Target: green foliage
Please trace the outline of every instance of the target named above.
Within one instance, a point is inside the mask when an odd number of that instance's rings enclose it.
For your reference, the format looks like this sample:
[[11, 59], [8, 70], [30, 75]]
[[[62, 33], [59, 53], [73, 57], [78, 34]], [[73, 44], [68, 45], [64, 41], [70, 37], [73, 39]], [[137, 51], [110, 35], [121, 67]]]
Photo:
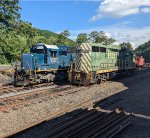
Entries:
[[[3, 31], [3, 35], [1, 35], [0, 40], [0, 44], [1, 48], [2, 56], [4, 59], [8, 59], [4, 61], [6, 62], [5, 63], [9, 62], [10, 64], [11, 60], [16, 59], [20, 59], [21, 52], [22, 53], [27, 52], [28, 50], [26, 46], [27, 42], [26, 38], [16, 34], [13, 32], [8, 33]], [[0, 33], [2, 33], [1, 31]]]
[[143, 53], [150, 50], [150, 39], [149, 41], [139, 46], [135, 49], [135, 52], [138, 54]]
[[28, 38], [32, 38], [39, 35], [39, 33], [37, 29], [32, 27], [32, 24], [27, 22], [26, 22], [21, 21], [17, 22], [17, 25], [14, 29], [14, 31], [18, 34], [22, 36], [24, 36]]
[[51, 36], [58, 37], [60, 35], [58, 34], [47, 30], [43, 30], [36, 28], [38, 33], [39, 33], [40, 36], [51, 37]]
[[32, 45], [34, 45], [38, 43], [42, 43], [58, 45], [67, 45], [71, 46], [75, 45], [75, 42], [69, 39], [62, 35], [61, 35], [51, 32], [45, 30], [41, 30], [36, 28], [33, 28], [31, 24], [22, 22], [18, 22], [18, 28], [17, 28], [13, 31], [9, 31], [6, 29], [4, 29], [0, 30], [0, 63], [3, 64], [9, 63], [13, 60], [20, 60], [20, 57], [22, 53], [28, 53]]
[[76, 42], [80, 44], [81, 43], [89, 42], [88, 41], [88, 35], [84, 33], [82, 33], [78, 35], [77, 38]]
[[75, 45], [75, 42], [67, 38], [63, 35], [61, 34], [57, 34], [46, 30], [42, 30], [35, 28], [33, 28], [31, 23], [20, 21], [19, 22], [18, 20], [17, 25], [13, 30], [8, 30], [5, 26], [5, 28], [0, 30], [0, 63], [3, 64], [9, 63], [13, 60], [20, 60], [21, 54], [24, 53], [28, 53], [32, 45], [34, 45], [38, 43], [42, 43], [58, 45], [67, 45], [71, 46]]
[[116, 40], [112, 38], [108, 38], [103, 31], [97, 32], [98, 31], [94, 31], [89, 34], [89, 38], [92, 42], [97, 43], [102, 43], [106, 45], [108, 45], [114, 43]]
[[124, 42], [119, 45], [123, 48], [127, 47], [128, 49], [133, 50], [133, 48], [131, 44], [132, 43], [126, 42], [128, 43]]
[[69, 30], [65, 30], [59, 34], [57, 38], [56, 44], [58, 45], [62, 45], [73, 46], [76, 44], [75, 42], [67, 38], [68, 36], [69, 38], [70, 34]]
[[112, 38], [108, 38], [103, 31], [98, 32], [96, 31], [92, 31], [89, 35], [85, 34], [82, 34], [82, 33], [77, 36], [77, 38], [76, 42], [78, 43], [89, 42], [98, 43], [102, 43], [106, 45], [108, 45], [114, 43], [116, 40]]
[[20, 14], [18, 12], [20, 8], [19, 4], [19, 0], [0, 0], [0, 27], [1, 29], [5, 27], [10, 29], [11, 27], [12, 29], [15, 25], [17, 21], [20, 17]]
[[69, 30], [65, 30], [59, 34], [65, 37], [69, 37], [70, 35], [70, 34]]

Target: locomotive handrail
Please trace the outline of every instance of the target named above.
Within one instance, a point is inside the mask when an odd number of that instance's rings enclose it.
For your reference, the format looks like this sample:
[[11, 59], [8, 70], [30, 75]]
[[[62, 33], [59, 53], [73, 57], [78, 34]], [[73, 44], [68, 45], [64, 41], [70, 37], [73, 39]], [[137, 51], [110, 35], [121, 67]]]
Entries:
[[31, 74], [31, 68], [28, 62], [26, 61], [28, 60], [25, 60], [30, 69], [30, 76]]

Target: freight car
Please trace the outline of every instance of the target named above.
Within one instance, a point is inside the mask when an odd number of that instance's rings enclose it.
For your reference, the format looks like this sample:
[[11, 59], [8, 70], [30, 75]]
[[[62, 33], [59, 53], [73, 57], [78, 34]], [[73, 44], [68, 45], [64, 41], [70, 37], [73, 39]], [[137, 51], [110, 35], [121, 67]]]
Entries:
[[136, 67], [139, 68], [144, 67], [145, 62], [143, 56], [137, 56], [136, 59]]
[[121, 73], [133, 73], [135, 69], [135, 64], [133, 52], [131, 51], [127, 48], [122, 48], [118, 46], [112, 45], [104, 45], [100, 43], [82, 43], [82, 44], [76, 47], [77, 53], [75, 62], [72, 64], [70, 70], [68, 74], [69, 76], [69, 80], [71, 84], [88, 85], [91, 83], [99, 83], [108, 79], [113, 78], [116, 74]]
[[70, 65], [74, 60], [76, 55], [75, 51], [75, 47], [63, 46], [49, 45], [41, 43], [33, 46], [32, 47], [30, 50], [30, 54], [22, 54], [21, 59], [21, 67], [19, 70], [17, 67], [15, 68], [14, 79], [14, 84], [18, 86], [27, 85], [34, 83], [50, 82], [52, 81], [65, 79], [67, 76], [67, 72]]

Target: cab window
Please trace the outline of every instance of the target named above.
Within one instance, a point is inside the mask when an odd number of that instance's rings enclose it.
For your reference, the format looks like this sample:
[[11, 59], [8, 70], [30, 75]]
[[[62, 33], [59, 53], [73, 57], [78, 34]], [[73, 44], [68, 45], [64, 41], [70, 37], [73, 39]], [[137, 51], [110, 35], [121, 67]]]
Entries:
[[52, 58], [56, 58], [57, 51], [50, 51], [50, 55]]

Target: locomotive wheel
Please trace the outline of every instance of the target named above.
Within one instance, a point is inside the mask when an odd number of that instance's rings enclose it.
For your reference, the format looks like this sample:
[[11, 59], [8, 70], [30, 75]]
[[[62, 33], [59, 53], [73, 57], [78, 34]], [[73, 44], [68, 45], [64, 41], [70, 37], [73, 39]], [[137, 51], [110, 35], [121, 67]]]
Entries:
[[103, 82], [106, 82], [107, 78], [105, 74], [101, 74], [99, 79], [98, 77], [97, 80], [98, 85], [99, 84]]
[[90, 84], [90, 82], [86, 80], [84, 83], [84, 86], [89, 86]]
[[103, 74], [102, 77], [102, 82], [106, 82], [107, 78], [105, 74]]
[[101, 83], [101, 75], [99, 74], [97, 74], [96, 79], [96, 83], [99, 84]]
[[101, 79], [97, 79], [96, 82], [98, 84], [99, 84], [103, 81]]

